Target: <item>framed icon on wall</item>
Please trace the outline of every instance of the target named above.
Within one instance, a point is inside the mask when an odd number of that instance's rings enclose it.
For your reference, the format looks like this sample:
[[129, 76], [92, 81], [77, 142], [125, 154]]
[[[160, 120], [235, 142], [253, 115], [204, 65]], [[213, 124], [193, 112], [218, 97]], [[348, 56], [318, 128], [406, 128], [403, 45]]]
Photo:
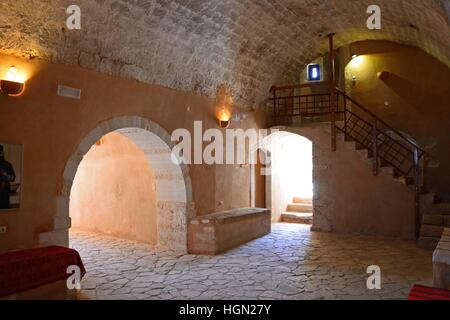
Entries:
[[9, 144], [0, 142], [0, 211], [7, 211], [18, 209], [20, 209], [22, 188], [22, 172], [23, 150], [23, 146], [19, 144]]

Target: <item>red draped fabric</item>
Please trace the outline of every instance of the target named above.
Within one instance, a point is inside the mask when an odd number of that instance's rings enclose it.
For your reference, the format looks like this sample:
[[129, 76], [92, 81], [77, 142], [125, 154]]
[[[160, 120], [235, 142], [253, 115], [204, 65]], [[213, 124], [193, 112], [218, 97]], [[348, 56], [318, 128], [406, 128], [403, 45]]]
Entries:
[[409, 300], [450, 300], [450, 291], [443, 289], [424, 287], [426, 286], [415, 285], [412, 290], [409, 296]]
[[74, 265], [79, 266], [82, 277], [86, 272], [80, 256], [77, 250], [56, 246], [49, 247], [10, 252], [0, 254], [0, 297], [17, 293], [62, 280], [66, 279], [71, 275], [66, 272], [68, 267]]

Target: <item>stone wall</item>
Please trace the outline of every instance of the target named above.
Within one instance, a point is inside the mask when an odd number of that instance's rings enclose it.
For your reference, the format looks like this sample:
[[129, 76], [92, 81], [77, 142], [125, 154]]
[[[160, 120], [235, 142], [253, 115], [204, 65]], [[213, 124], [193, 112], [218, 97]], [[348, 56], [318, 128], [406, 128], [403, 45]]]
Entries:
[[373, 176], [371, 163], [361, 150], [356, 152], [354, 142], [344, 142], [342, 135], [338, 140], [336, 153], [331, 151], [331, 128], [326, 124], [321, 126], [294, 128], [280, 128], [280, 130], [298, 134], [312, 141], [313, 147], [314, 221], [313, 230], [330, 232], [363, 234], [411, 239], [415, 238], [414, 215], [414, 195], [413, 191], [400, 182], [395, 180], [391, 174], [382, 171], [379, 176]]
[[271, 232], [271, 214], [269, 209], [248, 208], [240, 209], [214, 213], [197, 219], [192, 219], [188, 226], [188, 253], [193, 254], [216, 255], [239, 246], [266, 235]]
[[[341, 62], [343, 66], [347, 65], [346, 70], [347, 93], [394, 128], [415, 140], [421, 147], [432, 156], [426, 161], [425, 180], [427, 191], [433, 192], [443, 201], [450, 202], [450, 157], [448, 149], [450, 142], [450, 126], [448, 125], [450, 117], [450, 69], [446, 66], [417, 48], [384, 41], [365, 41], [352, 44], [339, 50]], [[350, 62], [352, 53], [359, 54], [359, 63]], [[378, 72], [389, 72], [388, 76], [383, 80], [378, 78]], [[356, 77], [355, 85], [351, 84], [352, 75]]]
[[[215, 112], [215, 100], [194, 94], [109, 76], [77, 67], [48, 63], [39, 59], [29, 60], [20, 59], [10, 56], [0, 55], [0, 66], [16, 65], [19, 71], [26, 70], [30, 76], [24, 94], [19, 97], [8, 97], [0, 94], [0, 136], [5, 142], [24, 144], [23, 196], [20, 210], [1, 212], [0, 225], [6, 225], [9, 231], [0, 237], [0, 251], [32, 247], [41, 244], [67, 244], [67, 229], [71, 227], [68, 218], [71, 181], [83, 156], [96, 141], [105, 134], [123, 128], [145, 128], [155, 133], [169, 145], [171, 132], [179, 128], [186, 128], [193, 133], [194, 121], [202, 121], [204, 129], [219, 127]], [[187, 199], [185, 216], [195, 214], [202, 215], [217, 211], [250, 206], [250, 176], [238, 174], [247, 169], [236, 166], [222, 166], [192, 165], [181, 170], [193, 198]], [[256, 128], [260, 126], [257, 114], [234, 105], [233, 113], [246, 113], [246, 119], [233, 121], [231, 128]], [[58, 83], [82, 89], [81, 100], [76, 100], [60, 97], [56, 95]], [[177, 196], [165, 200], [172, 203], [184, 202]], [[226, 182], [231, 175], [234, 180], [233, 186]], [[233, 192], [235, 197], [223, 197]]]
[[72, 227], [79, 229], [105, 234], [117, 237], [152, 244], [158, 244], [157, 223], [157, 206], [156, 202], [157, 196], [155, 173], [143, 151], [129, 139], [120, 134], [113, 132], [102, 137], [99, 144], [94, 145], [84, 157], [77, 170], [70, 195], [70, 217], [72, 221]]
[[174, 202], [160, 201], [158, 204], [158, 240], [160, 245], [181, 251], [185, 251], [187, 242], [187, 230], [188, 216], [186, 212], [186, 202]]
[[336, 46], [360, 40], [373, 39], [385, 39], [417, 46], [449, 65], [450, 30], [445, 0], [379, 0], [375, 2], [382, 7], [382, 31], [370, 31], [366, 28], [367, 8], [374, 1], [364, 0], [353, 1], [331, 0], [322, 1], [312, 0], [169, 0], [165, 1], [159, 0], [79, 0], [75, 2], [81, 7], [81, 30], [71, 31], [66, 28], [66, 9], [73, 1], [63, 0], [31, 1], [27, 0], [3, 0], [0, 4], [0, 52], [28, 58], [40, 58], [88, 68], [112, 75], [136, 79], [141, 81], [204, 94], [212, 95], [219, 84], [227, 83], [231, 88], [236, 101], [247, 107], [266, 98], [268, 89], [276, 82], [299, 80], [298, 76], [304, 65], [327, 50], [327, 33], [336, 32]]

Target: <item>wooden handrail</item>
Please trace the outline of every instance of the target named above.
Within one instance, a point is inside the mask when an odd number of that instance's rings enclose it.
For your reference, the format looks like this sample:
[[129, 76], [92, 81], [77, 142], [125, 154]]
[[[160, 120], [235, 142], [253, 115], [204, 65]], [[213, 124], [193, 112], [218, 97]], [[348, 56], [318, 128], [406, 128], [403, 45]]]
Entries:
[[[412, 146], [417, 149], [425, 155], [429, 156], [429, 154], [424, 150], [415, 142], [391, 126], [379, 117], [374, 113], [346, 94], [345, 92], [338, 88], [336, 88], [336, 91], [344, 96], [350, 102], [355, 105], [367, 114], [373, 118], [377, 120], [377, 122], [385, 126], [385, 127], [393, 132]], [[326, 81], [318, 82], [304, 84], [295, 84], [280, 86], [272, 86], [270, 90], [271, 93], [274, 93], [279, 90], [296, 89], [300, 88], [313, 87], [330, 83]], [[300, 95], [296, 95], [281, 97], [274, 97], [267, 99], [270, 101], [275, 101], [281, 99], [290, 99], [311, 97], [318, 96], [323, 96], [330, 95], [329, 91], [328, 93], [321, 93]]]
[[310, 88], [323, 86], [328, 84], [330, 82], [326, 81], [322, 81], [318, 82], [314, 82], [302, 84], [291, 84], [279, 86], [273, 86], [269, 89], [271, 93], [275, 91], [282, 90], [295, 89], [306, 88], [310, 87]]
[[325, 96], [329, 96], [329, 93], [317, 93], [319, 94], [314, 94], [296, 95], [283, 97], [269, 98], [268, 100], [270, 101], [284, 99], [302, 98], [310, 97]]
[[[374, 113], [349, 96], [343, 91], [333, 85], [333, 81], [308, 84], [296, 84], [281, 86], [273, 86], [270, 90], [274, 97], [270, 99], [274, 105], [274, 119], [301, 117], [331, 116], [332, 150], [336, 150], [336, 130], [343, 132], [346, 139], [350, 139], [362, 145], [372, 152], [373, 158], [373, 175], [378, 175], [380, 166], [384, 164], [392, 166], [396, 172], [404, 176], [407, 182], [411, 174], [414, 173], [415, 195], [414, 201], [416, 224], [416, 231], [420, 230], [421, 215], [420, 210], [420, 195], [421, 191], [420, 170], [420, 161], [424, 156], [431, 156], [414, 141], [388, 124]], [[277, 96], [277, 91], [310, 87], [317, 87], [325, 84], [329, 85], [326, 92], [300, 95], [288, 91], [286, 96]], [[344, 126], [342, 127], [336, 123], [336, 114], [343, 115]], [[316, 99], [316, 97], [328, 96], [328, 99]], [[390, 136], [391, 131], [396, 137]]]
[[390, 130], [392, 131], [414, 147], [416, 148], [423, 153], [427, 155], [429, 154], [425, 151], [416, 143], [409, 138], [403, 135], [402, 133], [395, 129], [380, 118], [375, 114], [350, 97], [344, 92], [338, 88], [335, 90], [343, 95], [350, 101], [375, 119], [380, 123], [381, 123]]

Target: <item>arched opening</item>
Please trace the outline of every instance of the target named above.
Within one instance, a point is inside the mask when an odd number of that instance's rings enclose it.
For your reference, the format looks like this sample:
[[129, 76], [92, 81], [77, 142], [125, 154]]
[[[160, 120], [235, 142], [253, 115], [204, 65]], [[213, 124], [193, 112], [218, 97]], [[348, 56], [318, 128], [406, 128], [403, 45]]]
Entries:
[[115, 131], [102, 137], [97, 143], [92, 146], [79, 165], [70, 194], [70, 216], [72, 220], [72, 229], [103, 234], [150, 244], [154, 245], [158, 244], [157, 219], [156, 183], [154, 170], [145, 155], [144, 151], [125, 136]]
[[[192, 188], [187, 166], [175, 164], [171, 157], [171, 150], [173, 143], [170, 136], [162, 127], [150, 120], [135, 116], [123, 116], [102, 122], [83, 139], [67, 162], [62, 178], [62, 183], [58, 191], [57, 208], [57, 213], [54, 219], [53, 230], [40, 235], [40, 242], [43, 246], [48, 243], [57, 243], [65, 246], [69, 245], [68, 230], [71, 226], [71, 220], [69, 216], [71, 191], [79, 167], [84, 157], [95, 144], [101, 144], [101, 138], [111, 133], [119, 134], [127, 139], [143, 154], [154, 174], [154, 182], [151, 186], [154, 190], [156, 206], [156, 215], [157, 243], [162, 246], [179, 251], [187, 252], [187, 220], [193, 215]], [[118, 189], [114, 191], [123, 194], [123, 190]]]
[[[308, 139], [300, 135], [284, 131], [279, 131], [265, 138], [263, 142], [265, 153], [259, 148], [255, 154], [253, 193], [252, 191], [255, 206], [262, 202], [260, 193], [265, 191], [264, 198], [267, 207], [272, 210], [272, 222], [288, 222], [312, 225], [313, 213], [313, 143]], [[260, 165], [258, 159], [263, 158], [263, 165]], [[263, 180], [259, 175], [265, 176]], [[265, 184], [265, 189], [261, 186]]]
[[171, 150], [168, 144], [155, 134], [148, 130], [134, 127], [129, 127], [115, 130], [101, 137], [91, 147], [77, 167], [77, 171], [72, 184], [70, 195], [70, 211], [73, 226], [98, 232], [154, 244], [158, 244], [175, 249], [186, 250], [187, 192], [182, 168], [178, 165], [173, 163], [171, 157]]

